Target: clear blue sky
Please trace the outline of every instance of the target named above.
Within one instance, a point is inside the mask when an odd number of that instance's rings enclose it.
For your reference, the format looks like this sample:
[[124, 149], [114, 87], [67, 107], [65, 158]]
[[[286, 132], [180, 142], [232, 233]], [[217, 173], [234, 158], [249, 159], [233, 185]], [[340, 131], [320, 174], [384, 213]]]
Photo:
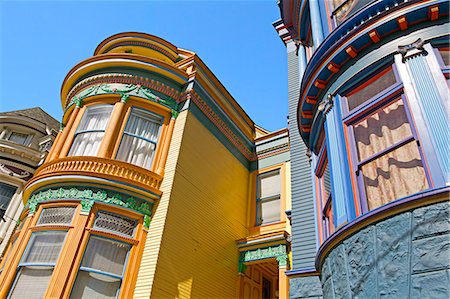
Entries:
[[287, 126], [287, 72], [285, 48], [271, 24], [280, 17], [276, 0], [260, 1], [111, 1], [47, 1], [0, 1], [1, 40], [0, 45], [0, 112], [39, 106], [61, 121], [62, 111], [59, 94], [62, 81], [69, 70], [78, 62], [91, 56], [97, 45], [104, 39], [116, 33], [127, 31], [139, 31], [159, 36], [179, 47], [195, 51], [203, 60], [256, 123], [269, 130], [276, 130]]

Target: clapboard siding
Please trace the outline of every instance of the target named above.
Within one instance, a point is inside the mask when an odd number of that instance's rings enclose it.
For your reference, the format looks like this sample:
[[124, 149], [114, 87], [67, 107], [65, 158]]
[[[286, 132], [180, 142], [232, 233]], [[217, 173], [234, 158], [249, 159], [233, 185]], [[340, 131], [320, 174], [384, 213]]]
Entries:
[[291, 148], [290, 152], [291, 166], [292, 212], [292, 250], [293, 266], [295, 270], [314, 267], [314, 260], [316, 252], [316, 234], [315, 227], [314, 206], [312, 188], [312, 181], [309, 164], [306, 155], [306, 148], [298, 132], [297, 119], [297, 109], [299, 94], [299, 88], [300, 80], [299, 76], [298, 59], [294, 51], [287, 53], [288, 63], [288, 85], [289, 119], [289, 129]]
[[209, 131], [193, 114], [188, 113], [183, 138], [176, 166], [165, 222], [151, 294], [151, 298], [235, 298], [237, 293], [238, 254], [235, 241], [246, 236], [246, 224], [249, 172]]

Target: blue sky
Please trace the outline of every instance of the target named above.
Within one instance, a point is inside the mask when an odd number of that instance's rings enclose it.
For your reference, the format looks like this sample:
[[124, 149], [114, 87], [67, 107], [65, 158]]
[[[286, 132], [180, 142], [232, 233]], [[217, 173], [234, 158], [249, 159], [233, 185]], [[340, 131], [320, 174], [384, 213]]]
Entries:
[[62, 111], [59, 94], [62, 81], [69, 70], [78, 62], [91, 56], [97, 45], [110, 35], [126, 31], [139, 31], [159, 36], [179, 47], [194, 51], [198, 54], [256, 123], [269, 130], [274, 130], [286, 127], [287, 105], [287, 72], [285, 48], [271, 24], [279, 18], [279, 10], [275, 0], [263, 1], [118, 1], [10, 1], [0, 0], [0, 58], [0, 111], [9, 111], [39, 106], [61, 121]]

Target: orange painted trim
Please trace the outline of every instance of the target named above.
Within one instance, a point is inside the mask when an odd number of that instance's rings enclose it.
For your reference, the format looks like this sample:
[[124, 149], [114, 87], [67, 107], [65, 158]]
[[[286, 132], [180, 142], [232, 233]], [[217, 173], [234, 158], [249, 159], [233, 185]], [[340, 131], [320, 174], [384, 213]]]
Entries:
[[347, 47], [345, 51], [346, 51], [346, 52], [351, 58], [355, 58], [358, 54], [357, 50], [352, 46], [348, 46], [350, 47]]
[[339, 72], [340, 68], [338, 65], [332, 62], [331, 61], [327, 68], [332, 72], [335, 73]]
[[406, 30], [408, 28], [408, 24], [407, 20], [405, 16], [401, 16], [403, 17], [397, 18], [397, 22], [401, 30]]
[[302, 118], [311, 119], [313, 118], [313, 114], [312, 111], [305, 111], [307, 110], [301, 112]]
[[435, 6], [433, 6], [429, 7], [429, 17], [431, 21], [434, 21], [438, 19], [439, 17], [439, 6], [437, 5]]
[[380, 36], [376, 30], [373, 30], [369, 32], [369, 36], [374, 43], [378, 43], [381, 39]]
[[114, 147], [116, 143], [120, 127], [116, 124], [120, 124], [122, 119], [125, 112], [125, 103], [121, 101], [115, 102], [115, 104], [110, 118], [107, 125], [104, 136], [99, 148], [97, 156], [104, 158], [111, 158]]
[[158, 164], [157, 171], [156, 171], [159, 175], [164, 176], [165, 165], [166, 165], [168, 155], [171, 141], [172, 139], [175, 123], [175, 118], [171, 118], [167, 130], [165, 130], [164, 137], [164, 143], [162, 144], [161, 153], [161, 157], [157, 160]]
[[316, 88], [317, 87], [319, 89], [324, 89], [326, 86], [328, 82], [326, 81], [322, 81], [324, 80], [317, 79], [314, 84]]
[[73, 110], [68, 122], [62, 132], [59, 133], [52, 148], [53, 150], [52, 154], [51, 154], [47, 160], [48, 162], [58, 158], [60, 155], [62, 150], [73, 127], [75, 120], [76, 120], [80, 110], [80, 107], [75, 107]]
[[[88, 216], [80, 214], [81, 210], [81, 205], [78, 206], [76, 210], [74, 219], [71, 220], [74, 226], [69, 229], [62, 249], [57, 262], [53, 271], [52, 277], [49, 283], [49, 287], [47, 290], [46, 297], [51, 298], [63, 298], [64, 290], [67, 288], [71, 289], [71, 285], [67, 285], [67, 281], [70, 276], [70, 274], [73, 270], [73, 260], [79, 252], [79, 247], [84, 231], [85, 226], [88, 221]], [[44, 205], [47, 207], [51, 205]]]
[[309, 104], [313, 105], [316, 104], [317, 100], [317, 97], [309, 96], [306, 97], [306, 102]]
[[54, 160], [58, 158], [66, 157], [67, 156], [70, 149], [74, 140], [75, 136], [76, 129], [77, 129], [86, 110], [86, 106], [81, 107], [78, 112], [75, 116], [75, 118], [70, 127], [66, 128], [68, 130], [65, 136], [62, 137], [60, 142], [62, 143], [61, 145], [61, 149], [57, 158], [51, 160]]
[[301, 125], [301, 130], [306, 133], [309, 133], [311, 130], [311, 125]]

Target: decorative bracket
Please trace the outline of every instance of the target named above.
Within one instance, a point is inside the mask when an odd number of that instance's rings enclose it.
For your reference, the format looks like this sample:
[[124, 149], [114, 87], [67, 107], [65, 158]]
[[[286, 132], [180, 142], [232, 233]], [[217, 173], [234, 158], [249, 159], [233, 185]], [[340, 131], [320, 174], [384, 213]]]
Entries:
[[413, 57], [422, 55], [424, 56], [428, 55], [428, 53], [424, 48], [424, 41], [420, 38], [414, 42], [410, 44], [402, 46], [398, 46], [398, 51], [402, 56], [402, 61], [404, 64], [406, 60]]
[[326, 98], [327, 99], [322, 100], [319, 105], [317, 109], [320, 112], [324, 111], [323, 112], [325, 115], [331, 110], [334, 105], [334, 103], [333, 96], [330, 94], [328, 94]]

